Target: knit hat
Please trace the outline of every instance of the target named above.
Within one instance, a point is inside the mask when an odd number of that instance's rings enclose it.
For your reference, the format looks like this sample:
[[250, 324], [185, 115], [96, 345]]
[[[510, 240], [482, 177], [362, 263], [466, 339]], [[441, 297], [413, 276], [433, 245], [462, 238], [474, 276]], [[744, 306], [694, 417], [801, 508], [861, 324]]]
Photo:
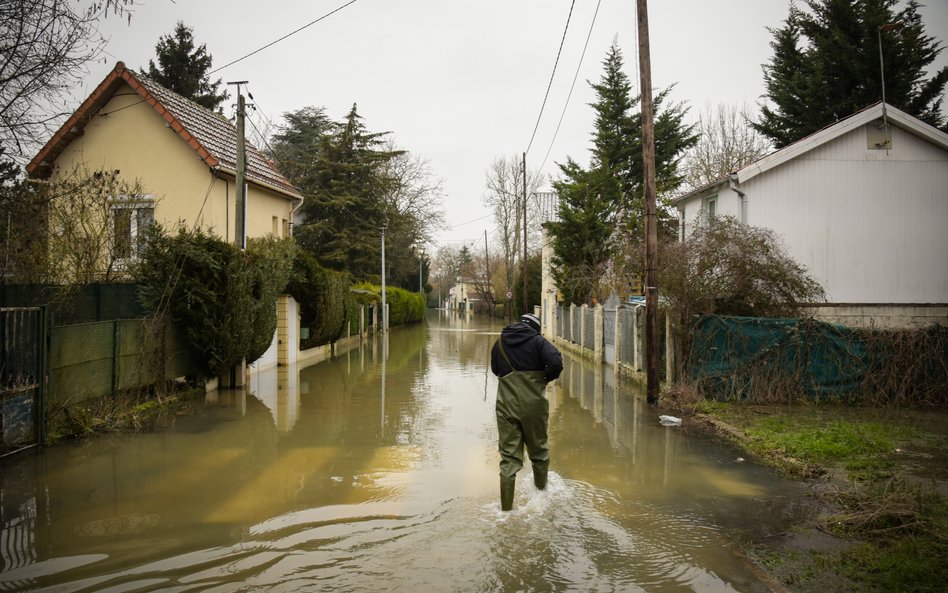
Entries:
[[520, 316], [520, 321], [526, 324], [532, 328], [539, 333], [541, 329], [540, 320], [537, 316], [527, 313]]

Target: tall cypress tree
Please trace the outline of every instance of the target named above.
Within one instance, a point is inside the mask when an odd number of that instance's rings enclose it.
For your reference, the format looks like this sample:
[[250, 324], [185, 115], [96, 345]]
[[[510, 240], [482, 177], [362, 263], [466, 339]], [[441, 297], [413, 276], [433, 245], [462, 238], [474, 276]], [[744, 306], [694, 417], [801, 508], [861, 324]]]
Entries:
[[[560, 166], [561, 178], [552, 183], [559, 196], [559, 220], [548, 224], [553, 240], [554, 274], [560, 288], [571, 302], [584, 302], [597, 295], [599, 282], [619, 244], [631, 237], [639, 238], [644, 232], [644, 174], [642, 160], [642, 121], [638, 109], [639, 97], [631, 95], [632, 85], [624, 71], [621, 51], [614, 41], [603, 61], [603, 75], [593, 86], [598, 99], [591, 105], [596, 112], [589, 170], [570, 159]], [[683, 123], [687, 110], [680, 104], [662, 108], [671, 89], [665, 89], [654, 98], [655, 113], [656, 177], [659, 193], [669, 194], [681, 184], [683, 178], [678, 172], [678, 165], [685, 151], [698, 140], [692, 126]], [[667, 219], [668, 214], [663, 210], [659, 213]]]
[[212, 65], [212, 56], [207, 53], [205, 43], [195, 48], [192, 28], [186, 26], [179, 20], [172, 35], [162, 35], [155, 47], [158, 66], [150, 59], [148, 71], [139, 71], [165, 87], [211, 110], [220, 110], [220, 106], [229, 96], [226, 91], [218, 92], [221, 79], [211, 83], [208, 73]]
[[[926, 79], [925, 72], [943, 49], [942, 44], [924, 33], [917, 0], [910, 0], [902, 11], [894, 11], [897, 0], [804, 0], [806, 9], [791, 5], [789, 15], [783, 26], [772, 30], [774, 55], [763, 69], [768, 103], [762, 106], [760, 120], [753, 126], [780, 148], [881, 100], [882, 94], [879, 48], [880, 34], [885, 74], [885, 95], [888, 103], [934, 126], [943, 128], [946, 123], [940, 109], [948, 74], [948, 66], [942, 68]], [[901, 28], [883, 31], [879, 27], [896, 22]]]

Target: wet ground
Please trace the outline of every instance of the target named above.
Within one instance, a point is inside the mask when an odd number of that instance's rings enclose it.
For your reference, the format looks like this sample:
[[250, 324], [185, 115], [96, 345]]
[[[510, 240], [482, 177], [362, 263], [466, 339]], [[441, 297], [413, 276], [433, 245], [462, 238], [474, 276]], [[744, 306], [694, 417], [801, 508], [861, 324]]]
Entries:
[[762, 592], [771, 590], [740, 554], [745, 542], [785, 531], [807, 511], [802, 488], [762, 466], [739, 460], [741, 454], [718, 440], [658, 424], [658, 414], [633, 385], [615, 382], [611, 370], [568, 358], [562, 378], [549, 387], [551, 468], [549, 489], [540, 493], [533, 487], [528, 464], [520, 474], [514, 512], [499, 510], [494, 395], [497, 380], [488, 371], [489, 349], [501, 327], [434, 313], [425, 325], [393, 331], [387, 339], [376, 337], [330, 361], [304, 368], [270, 368], [256, 372], [247, 390], [209, 393], [206, 403], [162, 432], [101, 437], [22, 456], [0, 466], [0, 591], [635, 591]]

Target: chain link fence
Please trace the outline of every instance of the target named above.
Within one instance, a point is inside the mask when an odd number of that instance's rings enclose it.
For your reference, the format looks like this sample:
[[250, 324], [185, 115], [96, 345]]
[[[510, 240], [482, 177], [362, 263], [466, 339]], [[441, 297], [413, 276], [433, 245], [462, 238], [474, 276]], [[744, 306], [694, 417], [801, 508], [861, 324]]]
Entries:
[[120, 319], [138, 319], [151, 315], [139, 302], [139, 285], [134, 283], [95, 283], [81, 286], [59, 286], [27, 284], [23, 285], [0, 285], [0, 307], [23, 307], [47, 305], [52, 326], [59, 326]]

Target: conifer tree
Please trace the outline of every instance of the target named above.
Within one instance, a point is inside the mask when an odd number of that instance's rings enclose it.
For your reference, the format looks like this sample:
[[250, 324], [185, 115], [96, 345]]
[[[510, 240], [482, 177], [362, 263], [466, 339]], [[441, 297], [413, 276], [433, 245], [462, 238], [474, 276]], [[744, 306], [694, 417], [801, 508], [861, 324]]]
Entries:
[[226, 91], [218, 92], [221, 79], [211, 83], [208, 73], [212, 65], [212, 56], [207, 53], [205, 43], [195, 48], [192, 29], [179, 20], [172, 34], [161, 36], [155, 48], [158, 65], [149, 59], [149, 70], [140, 72], [163, 86], [211, 110], [221, 111], [220, 105], [230, 96]]
[[[559, 196], [559, 220], [547, 225], [553, 237], [554, 274], [560, 288], [571, 302], [580, 303], [598, 295], [599, 282], [618, 246], [641, 237], [644, 232], [644, 174], [642, 160], [641, 116], [638, 110], [639, 98], [632, 95], [632, 85], [624, 71], [621, 51], [615, 41], [603, 61], [603, 73], [598, 83], [592, 85], [598, 97], [592, 105], [596, 113], [589, 170], [570, 159], [560, 166], [561, 178], [552, 183]], [[683, 178], [677, 170], [685, 151], [697, 141], [693, 126], [683, 123], [687, 110], [679, 104], [662, 107], [671, 89], [666, 89], [655, 96], [655, 158], [657, 187], [660, 195], [668, 195], [681, 184]], [[662, 208], [659, 215], [668, 219], [668, 213]]]
[[[948, 65], [926, 78], [926, 71], [943, 49], [941, 43], [925, 34], [917, 0], [910, 0], [902, 10], [895, 11], [897, 0], [803, 0], [804, 8], [793, 5], [783, 26], [773, 29], [773, 55], [769, 64], [763, 66], [768, 103], [762, 106], [760, 120], [753, 126], [780, 147], [802, 138], [881, 100], [882, 93], [879, 51], [880, 35], [885, 77], [885, 96], [888, 103], [934, 126], [943, 128], [946, 123], [940, 109], [948, 74]], [[896, 26], [880, 28], [888, 23]]]
[[357, 279], [368, 279], [380, 276], [380, 235], [383, 224], [391, 228], [391, 240], [397, 240], [400, 220], [396, 212], [390, 212], [384, 206], [384, 194], [388, 181], [382, 173], [385, 162], [399, 155], [400, 151], [382, 150], [387, 132], [375, 133], [367, 131], [355, 103], [344, 121], [336, 126], [333, 133], [322, 136], [318, 159], [309, 174], [309, 185], [303, 188], [307, 198], [302, 207], [305, 220], [298, 229], [297, 237], [302, 247], [312, 253], [323, 266], [332, 269], [349, 271]]

